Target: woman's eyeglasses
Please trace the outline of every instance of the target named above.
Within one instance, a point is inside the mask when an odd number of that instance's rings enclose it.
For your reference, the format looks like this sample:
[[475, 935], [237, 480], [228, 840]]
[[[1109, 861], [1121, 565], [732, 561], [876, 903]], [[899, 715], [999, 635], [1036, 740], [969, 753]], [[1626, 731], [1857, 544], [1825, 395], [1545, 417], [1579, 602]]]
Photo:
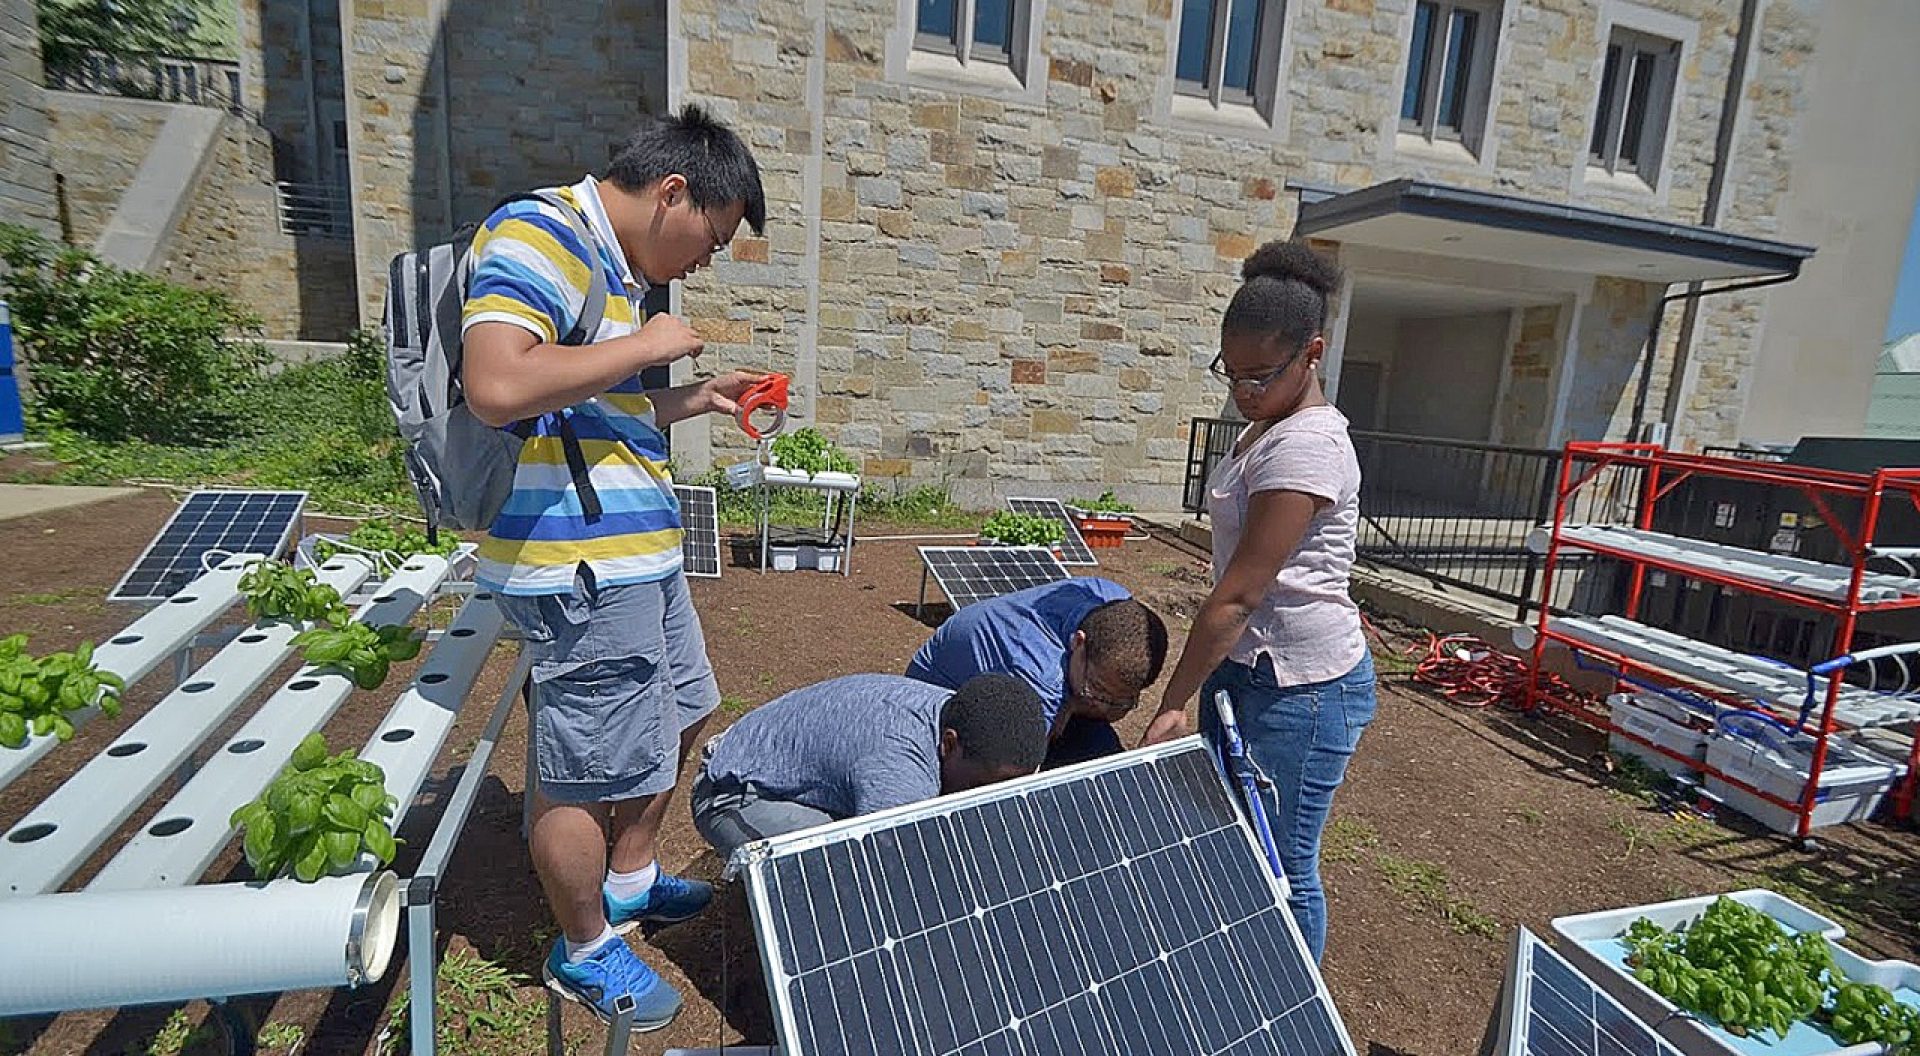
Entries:
[[1298, 357], [1297, 353], [1280, 366], [1263, 375], [1252, 377], [1235, 377], [1226, 370], [1221, 356], [1217, 354], [1209, 365], [1208, 370], [1211, 375], [1228, 386], [1230, 390], [1263, 390], [1288, 369]]

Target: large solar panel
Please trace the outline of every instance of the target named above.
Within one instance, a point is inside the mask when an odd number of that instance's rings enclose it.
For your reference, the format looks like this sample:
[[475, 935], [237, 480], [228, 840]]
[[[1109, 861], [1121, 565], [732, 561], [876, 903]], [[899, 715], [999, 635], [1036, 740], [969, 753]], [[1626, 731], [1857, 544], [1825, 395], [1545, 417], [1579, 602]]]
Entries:
[[111, 601], [163, 601], [204, 572], [203, 559], [210, 553], [240, 554], [251, 553], [277, 558], [283, 555], [296, 537], [307, 491], [198, 490], [188, 495], [109, 595]]
[[1059, 559], [1048, 549], [1036, 547], [955, 547], [921, 546], [919, 550], [924, 563], [955, 610], [972, 603], [1041, 584], [1067, 579], [1069, 575]]
[[1252, 842], [1201, 739], [1188, 739], [775, 839], [742, 851], [783, 1056], [889, 1053], [905, 1056], [1067, 1056], [1143, 1052], [1163, 1056], [1333, 1056], [1354, 1051], [1288, 912], [1279, 886]]
[[1498, 1041], [1494, 1051], [1505, 1056], [1681, 1056], [1680, 1050], [1659, 1037], [1648, 1025], [1628, 1012], [1610, 995], [1583, 976], [1570, 962], [1524, 927], [1519, 930], [1507, 985]]
[[1062, 502], [1057, 499], [1010, 497], [1006, 501], [1011, 512], [1042, 517], [1060, 522], [1065, 531], [1061, 544], [1062, 564], [1080, 566], [1098, 566], [1097, 559], [1081, 534], [1076, 523], [1066, 510]]
[[683, 556], [686, 575], [690, 576], [719, 577], [721, 572], [716, 489], [701, 486], [675, 485], [675, 495], [679, 502], [683, 529]]

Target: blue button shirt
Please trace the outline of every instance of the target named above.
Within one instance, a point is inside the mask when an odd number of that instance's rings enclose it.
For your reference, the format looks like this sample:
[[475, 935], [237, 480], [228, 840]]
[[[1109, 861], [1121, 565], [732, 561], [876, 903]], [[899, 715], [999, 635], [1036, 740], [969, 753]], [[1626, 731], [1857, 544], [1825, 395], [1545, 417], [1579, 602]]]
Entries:
[[1019, 678], [1033, 688], [1043, 703], [1043, 718], [1051, 732], [1067, 696], [1066, 674], [1068, 642], [1089, 613], [1103, 604], [1133, 596], [1118, 583], [1100, 577], [1077, 577], [1026, 589], [969, 605], [955, 612], [916, 654], [905, 671], [908, 677], [952, 689], [981, 673], [1005, 673]]

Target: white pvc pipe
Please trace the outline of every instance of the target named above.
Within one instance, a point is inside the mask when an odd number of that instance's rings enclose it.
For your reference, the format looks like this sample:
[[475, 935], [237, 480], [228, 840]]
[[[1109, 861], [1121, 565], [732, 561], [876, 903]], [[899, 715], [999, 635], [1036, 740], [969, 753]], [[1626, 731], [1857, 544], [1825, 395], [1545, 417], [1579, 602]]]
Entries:
[[264, 885], [228, 884], [134, 891], [60, 893], [0, 900], [0, 1009], [0, 1017], [368, 984], [379, 980], [389, 965], [397, 938], [400, 908], [396, 878], [387, 871], [326, 878], [310, 884], [285, 879]]

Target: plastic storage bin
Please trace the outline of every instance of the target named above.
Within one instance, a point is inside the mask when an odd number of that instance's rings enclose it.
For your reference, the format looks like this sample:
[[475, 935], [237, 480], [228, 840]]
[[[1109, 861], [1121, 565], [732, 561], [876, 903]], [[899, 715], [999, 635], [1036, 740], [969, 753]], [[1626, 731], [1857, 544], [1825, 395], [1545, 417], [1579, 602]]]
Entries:
[[[1904, 774], [1904, 767], [1860, 750], [1842, 736], [1831, 738], [1809, 825], [1815, 828], [1864, 819], [1873, 814]], [[1803, 793], [1810, 773], [1813, 742], [1810, 738], [1760, 740], [1723, 733], [1710, 737], [1705, 761], [1718, 772], [1787, 801], [1796, 801]], [[1707, 791], [1729, 806], [1779, 833], [1796, 834], [1795, 813], [1710, 774], [1705, 783]]]
[[1609, 746], [1614, 752], [1632, 756], [1661, 771], [1676, 776], [1693, 776], [1705, 765], [1710, 732], [1692, 724], [1706, 722], [1706, 716], [1693, 712], [1678, 702], [1655, 694], [1615, 693], [1607, 697], [1612, 724], [1626, 733], [1653, 743], [1694, 760], [1691, 767], [1617, 732], [1610, 733]]

